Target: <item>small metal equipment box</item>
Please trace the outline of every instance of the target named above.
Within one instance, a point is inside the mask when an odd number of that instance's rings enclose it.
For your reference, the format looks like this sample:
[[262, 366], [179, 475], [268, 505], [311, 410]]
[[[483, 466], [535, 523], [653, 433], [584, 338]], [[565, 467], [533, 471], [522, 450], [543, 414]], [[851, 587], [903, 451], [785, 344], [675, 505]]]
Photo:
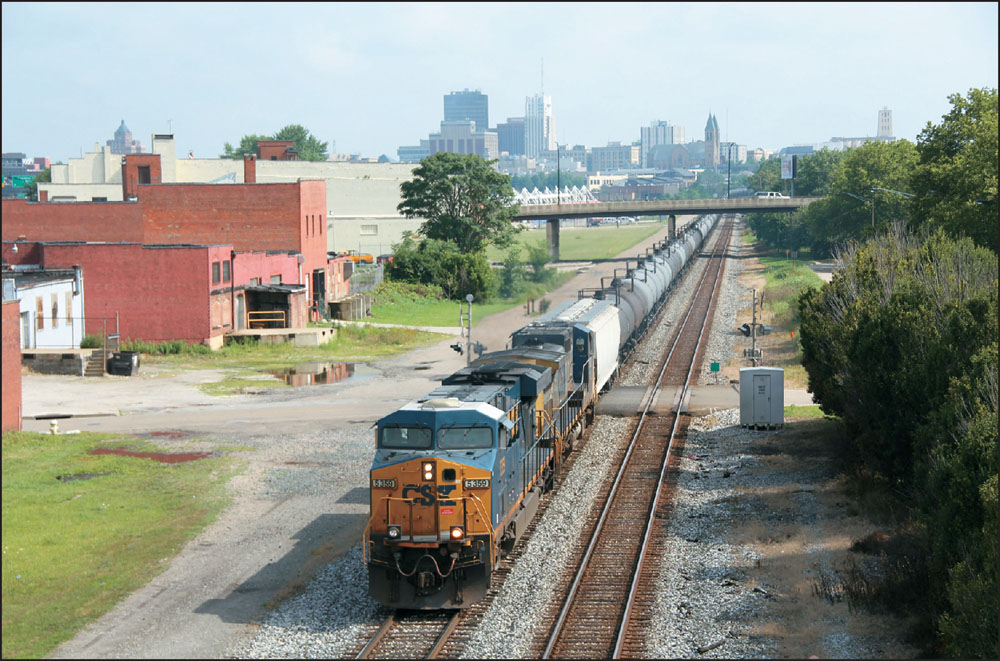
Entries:
[[761, 429], [766, 429], [782, 427], [784, 422], [783, 385], [784, 370], [780, 368], [766, 367], [740, 368], [740, 426]]

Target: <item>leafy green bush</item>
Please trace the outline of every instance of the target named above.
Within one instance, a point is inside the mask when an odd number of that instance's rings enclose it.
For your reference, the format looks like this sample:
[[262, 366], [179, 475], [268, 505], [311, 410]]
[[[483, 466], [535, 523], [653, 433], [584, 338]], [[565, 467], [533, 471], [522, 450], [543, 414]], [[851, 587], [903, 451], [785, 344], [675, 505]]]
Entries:
[[82, 339], [80, 346], [82, 348], [93, 348], [91, 349], [103, 348], [103, 340], [102, 336], [94, 334], [86, 334]]
[[442, 290], [439, 286], [431, 284], [416, 284], [408, 282], [385, 279], [377, 286], [373, 293], [374, 304], [391, 304], [424, 300], [429, 298], [434, 300], [446, 298]]
[[157, 343], [138, 339], [128, 341], [120, 345], [120, 351], [126, 351], [143, 353], [149, 355], [166, 355], [187, 354], [192, 355], [213, 353], [210, 348], [202, 344], [188, 343], [182, 340], [176, 340]]
[[941, 643], [949, 657], [997, 657], [996, 477], [998, 473], [997, 454], [998, 271], [996, 254], [967, 238], [951, 239], [939, 228], [934, 234], [917, 236], [896, 226], [863, 244], [850, 244], [839, 257], [845, 266], [823, 290], [806, 290], [800, 299], [803, 364], [809, 376], [809, 388], [825, 413], [839, 415], [854, 447], [851, 454], [858, 467], [903, 493], [914, 504], [914, 516], [927, 535], [931, 552], [927, 580]]
[[543, 242], [537, 244], [529, 244], [526, 246], [528, 253], [528, 262], [532, 268], [530, 279], [534, 282], [544, 284], [548, 284], [554, 281], [556, 276], [556, 270], [548, 267], [544, 266], [552, 260], [547, 247]]
[[503, 263], [503, 267], [499, 272], [498, 293], [501, 298], [516, 298], [523, 292], [525, 283], [526, 273], [524, 266], [520, 259], [520, 249], [516, 246], [507, 252]]
[[419, 242], [407, 235], [400, 244], [393, 245], [394, 260], [387, 265], [386, 274], [392, 280], [440, 287], [445, 297], [456, 300], [462, 300], [470, 293], [479, 301], [489, 300], [497, 289], [497, 280], [484, 251], [472, 252], [463, 252], [453, 242], [436, 239], [425, 239]]

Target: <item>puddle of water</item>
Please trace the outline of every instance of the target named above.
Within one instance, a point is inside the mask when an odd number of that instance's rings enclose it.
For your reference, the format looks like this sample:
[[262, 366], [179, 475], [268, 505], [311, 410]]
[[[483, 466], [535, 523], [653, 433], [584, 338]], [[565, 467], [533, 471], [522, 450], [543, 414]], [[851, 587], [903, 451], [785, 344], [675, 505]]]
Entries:
[[308, 362], [297, 365], [295, 368], [270, 371], [270, 374], [294, 387], [316, 385], [325, 385], [353, 379], [369, 378], [380, 373], [377, 370], [363, 363], [344, 363]]
[[202, 459], [215, 455], [211, 452], [168, 453], [166, 452], [139, 452], [129, 450], [123, 447], [118, 448], [98, 448], [91, 451], [90, 454], [95, 455], [103, 455], [108, 454], [141, 458], [146, 458], [165, 463], [180, 463]]

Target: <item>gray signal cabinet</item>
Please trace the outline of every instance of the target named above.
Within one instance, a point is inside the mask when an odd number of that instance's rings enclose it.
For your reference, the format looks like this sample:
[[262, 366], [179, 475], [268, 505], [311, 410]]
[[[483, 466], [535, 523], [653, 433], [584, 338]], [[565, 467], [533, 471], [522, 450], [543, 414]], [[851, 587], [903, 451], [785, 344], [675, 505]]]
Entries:
[[758, 429], [766, 429], [782, 427], [784, 422], [783, 385], [784, 370], [780, 368], [766, 367], [740, 368], [740, 426]]

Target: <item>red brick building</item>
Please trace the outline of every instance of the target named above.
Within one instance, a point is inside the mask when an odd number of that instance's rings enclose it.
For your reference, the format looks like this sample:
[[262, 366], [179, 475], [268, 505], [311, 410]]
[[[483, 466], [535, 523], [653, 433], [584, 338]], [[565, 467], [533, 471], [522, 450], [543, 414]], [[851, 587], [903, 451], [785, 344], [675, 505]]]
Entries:
[[0, 423], [0, 431], [5, 432], [12, 430], [21, 431], [22, 403], [20, 330], [19, 302], [15, 299], [10, 301], [4, 300], [2, 304], [2, 357], [2, 395], [2, 413]]
[[234, 252], [232, 245], [205, 245], [57, 242], [19, 243], [19, 252], [11, 260], [16, 264], [36, 264], [44, 268], [80, 266], [84, 275], [84, 295], [87, 302], [85, 332], [93, 334], [118, 331], [122, 341], [140, 339], [156, 342], [179, 340], [221, 346], [223, 335], [232, 330], [244, 328], [253, 326], [257, 319], [281, 320], [280, 324], [266, 323], [288, 327], [305, 327], [308, 320], [308, 303], [305, 286], [298, 284], [302, 265], [300, 255], [291, 251]]
[[[23, 237], [27, 241], [131, 242], [140, 244], [231, 245], [236, 252], [271, 251], [297, 252], [302, 256], [301, 273], [284, 284], [305, 284], [309, 305], [315, 310], [326, 307], [337, 274], [327, 258], [326, 215], [326, 186], [323, 180], [306, 180], [285, 184], [157, 184], [161, 176], [159, 154], [126, 155], [123, 160], [123, 185], [126, 202], [47, 203], [12, 200], [3, 202], [2, 238], [7, 242]], [[255, 159], [244, 161], [245, 170], [252, 175], [255, 170]]]

